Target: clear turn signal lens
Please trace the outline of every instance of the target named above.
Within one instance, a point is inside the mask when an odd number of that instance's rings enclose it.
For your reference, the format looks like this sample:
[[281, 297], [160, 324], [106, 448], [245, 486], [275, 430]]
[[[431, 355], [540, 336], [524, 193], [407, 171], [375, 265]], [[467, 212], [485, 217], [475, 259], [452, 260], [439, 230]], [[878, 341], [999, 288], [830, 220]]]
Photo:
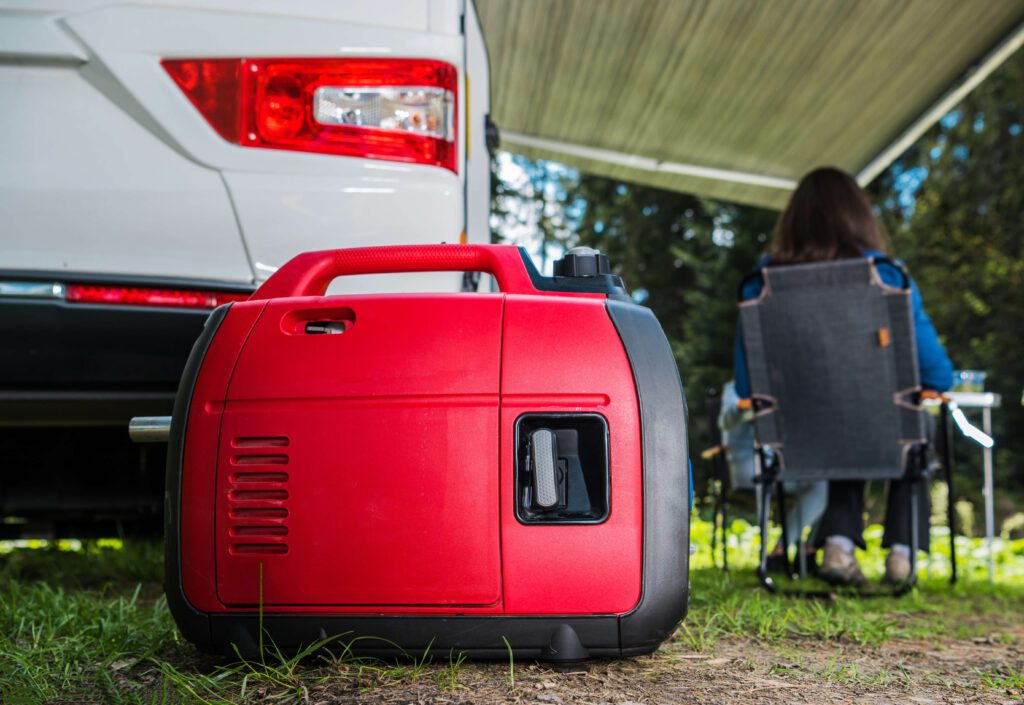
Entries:
[[434, 137], [449, 141], [454, 140], [453, 119], [454, 98], [450, 91], [438, 88], [373, 87], [375, 88], [323, 86], [316, 89], [314, 96], [314, 119], [321, 124], [338, 125], [400, 131], [418, 135]]

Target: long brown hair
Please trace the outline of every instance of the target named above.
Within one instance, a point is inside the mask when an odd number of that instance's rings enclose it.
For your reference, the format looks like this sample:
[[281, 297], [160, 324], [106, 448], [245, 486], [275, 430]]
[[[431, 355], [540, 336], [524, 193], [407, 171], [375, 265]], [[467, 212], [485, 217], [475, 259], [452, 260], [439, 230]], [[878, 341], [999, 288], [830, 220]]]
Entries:
[[769, 250], [772, 262], [776, 264], [786, 264], [862, 257], [865, 250], [886, 252], [887, 238], [883, 228], [874, 214], [868, 195], [848, 173], [833, 167], [822, 167], [812, 171], [802, 178], [775, 226]]

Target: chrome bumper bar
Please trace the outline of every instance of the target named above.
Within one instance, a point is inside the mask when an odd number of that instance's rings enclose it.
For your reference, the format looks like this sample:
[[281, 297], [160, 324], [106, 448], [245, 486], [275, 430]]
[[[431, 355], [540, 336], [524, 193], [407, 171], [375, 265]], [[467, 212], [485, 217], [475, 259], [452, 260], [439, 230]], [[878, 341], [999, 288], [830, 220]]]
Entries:
[[133, 417], [129, 423], [129, 435], [132, 441], [138, 443], [168, 443], [171, 420], [171, 416], [159, 416], [157, 417]]

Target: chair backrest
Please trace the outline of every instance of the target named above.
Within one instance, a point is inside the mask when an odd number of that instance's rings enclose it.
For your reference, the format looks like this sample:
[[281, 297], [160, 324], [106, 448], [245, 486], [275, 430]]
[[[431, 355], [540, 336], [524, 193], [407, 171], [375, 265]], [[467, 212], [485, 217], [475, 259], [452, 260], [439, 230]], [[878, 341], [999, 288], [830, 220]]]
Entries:
[[[900, 266], [888, 260], [867, 258], [764, 268], [760, 273], [764, 283], [759, 297], [740, 303], [740, 317], [755, 412], [755, 433], [758, 446], [772, 446], [780, 456], [782, 480], [860, 479], [889, 479], [903, 477], [908, 449], [925, 441], [924, 416], [916, 397], [920, 387], [908, 275]], [[904, 287], [890, 287], [880, 278], [877, 267], [894, 267], [903, 275]]]

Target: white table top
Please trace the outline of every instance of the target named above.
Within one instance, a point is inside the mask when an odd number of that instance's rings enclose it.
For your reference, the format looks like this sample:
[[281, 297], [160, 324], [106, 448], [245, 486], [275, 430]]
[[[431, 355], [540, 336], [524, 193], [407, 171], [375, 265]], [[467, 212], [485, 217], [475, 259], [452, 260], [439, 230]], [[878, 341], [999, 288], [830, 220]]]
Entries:
[[1000, 395], [992, 392], [945, 392], [946, 396], [951, 400], [956, 402], [962, 408], [995, 408], [1001, 406], [1001, 399]]

